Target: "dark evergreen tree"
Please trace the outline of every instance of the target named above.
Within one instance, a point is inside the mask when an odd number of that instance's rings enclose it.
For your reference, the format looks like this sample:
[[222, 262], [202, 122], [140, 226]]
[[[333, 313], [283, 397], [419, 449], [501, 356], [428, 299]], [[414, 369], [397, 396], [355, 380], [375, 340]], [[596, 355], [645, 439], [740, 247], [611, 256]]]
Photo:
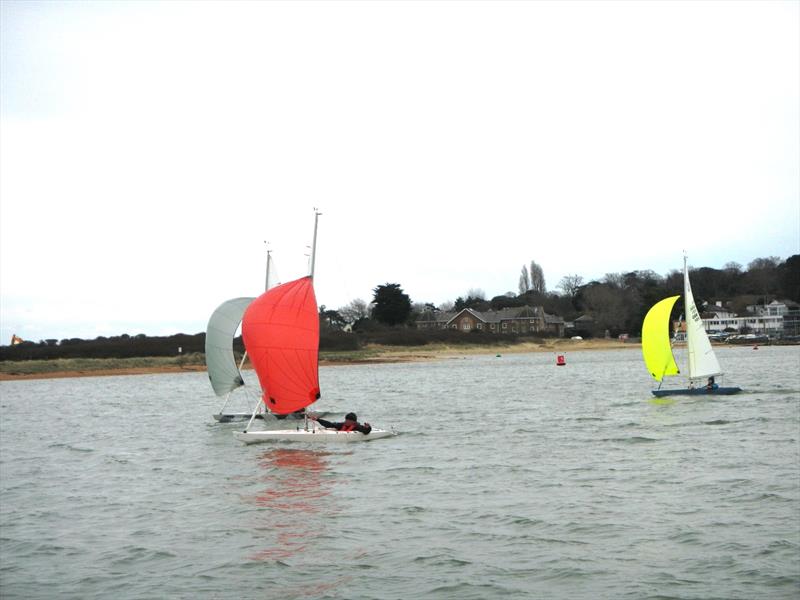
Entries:
[[470, 295], [465, 299], [461, 297], [456, 299], [454, 306], [455, 310], [459, 311], [465, 308], [470, 308], [479, 311], [486, 311], [491, 308], [491, 304], [483, 298], [474, 297]]
[[779, 270], [780, 288], [783, 296], [792, 301], [800, 303], [800, 255], [793, 255], [786, 259], [784, 263], [779, 266]]
[[336, 310], [327, 310], [324, 304], [319, 307], [320, 326], [332, 329], [342, 329], [347, 323], [346, 319]]
[[408, 319], [412, 310], [411, 302], [409, 296], [405, 294], [399, 284], [392, 284], [388, 283], [384, 285], [380, 285], [374, 289], [372, 317], [377, 321], [392, 326], [405, 323]]
[[492, 298], [490, 302], [490, 308], [493, 310], [502, 310], [503, 308], [524, 306], [525, 301], [522, 297], [505, 295], [500, 295]]

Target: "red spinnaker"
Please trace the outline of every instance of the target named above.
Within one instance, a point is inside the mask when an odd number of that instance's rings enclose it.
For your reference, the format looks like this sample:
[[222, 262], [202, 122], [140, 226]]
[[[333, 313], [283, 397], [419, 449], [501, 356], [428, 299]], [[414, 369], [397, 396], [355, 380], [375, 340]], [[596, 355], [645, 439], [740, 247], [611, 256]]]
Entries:
[[242, 319], [242, 332], [245, 348], [257, 373], [263, 393], [263, 401], [270, 411], [277, 414], [287, 414], [304, 408], [314, 402], [320, 396], [318, 370], [319, 318], [317, 305], [311, 277], [305, 277], [268, 290], [249, 305]]

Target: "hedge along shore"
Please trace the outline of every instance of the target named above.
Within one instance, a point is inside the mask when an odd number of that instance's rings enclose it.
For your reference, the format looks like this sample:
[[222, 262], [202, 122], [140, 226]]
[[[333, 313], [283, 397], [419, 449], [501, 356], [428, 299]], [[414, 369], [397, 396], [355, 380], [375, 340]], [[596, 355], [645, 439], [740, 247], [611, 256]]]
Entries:
[[[595, 350], [627, 349], [640, 347], [640, 343], [606, 339], [579, 340], [548, 339], [538, 342], [524, 342], [513, 344], [483, 345], [455, 345], [433, 344], [422, 346], [406, 347], [369, 345], [360, 350], [336, 352], [324, 351], [320, 352], [320, 366], [333, 366], [363, 364], [375, 364], [453, 359], [469, 355], [494, 355], [542, 352], [563, 352]], [[0, 362], [0, 381], [80, 377], [114, 376], [205, 371], [204, 356], [200, 354], [183, 357], [162, 357], [119, 359], [67, 359]], [[248, 362], [244, 369], [251, 368]]]

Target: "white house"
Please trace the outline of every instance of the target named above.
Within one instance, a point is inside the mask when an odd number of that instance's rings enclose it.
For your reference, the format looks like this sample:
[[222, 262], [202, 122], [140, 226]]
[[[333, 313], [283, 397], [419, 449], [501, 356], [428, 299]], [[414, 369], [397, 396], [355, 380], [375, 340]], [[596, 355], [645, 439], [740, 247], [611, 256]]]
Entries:
[[720, 302], [706, 307], [703, 321], [706, 331], [710, 333], [723, 332], [730, 329], [740, 332], [746, 330], [752, 333], [766, 335], [774, 335], [784, 333], [785, 329], [785, 318], [797, 312], [798, 306], [790, 301], [779, 301], [775, 300], [766, 305], [751, 305], [747, 307], [748, 314], [741, 316], [737, 316], [727, 309], [721, 306]]
[[785, 316], [790, 310], [798, 308], [797, 305], [790, 301], [786, 300], [782, 301], [774, 300], [766, 305], [751, 305], [747, 306], [747, 309], [750, 313], [761, 316]]

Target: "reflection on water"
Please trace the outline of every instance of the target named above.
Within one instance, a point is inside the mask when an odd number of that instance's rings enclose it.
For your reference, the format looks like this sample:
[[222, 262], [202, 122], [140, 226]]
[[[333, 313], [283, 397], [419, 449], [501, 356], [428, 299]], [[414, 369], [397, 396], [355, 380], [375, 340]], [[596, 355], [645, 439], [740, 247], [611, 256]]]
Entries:
[[283, 560], [303, 552], [314, 542], [315, 533], [309, 521], [310, 516], [315, 515], [314, 522], [333, 514], [334, 507], [329, 496], [336, 479], [330, 477], [328, 459], [331, 453], [298, 449], [269, 449], [259, 456], [258, 465], [265, 473], [262, 479], [265, 489], [253, 497], [252, 501], [256, 506], [269, 509], [263, 513], [263, 519], [259, 524], [259, 529], [273, 535], [269, 547], [250, 557], [254, 560]]

